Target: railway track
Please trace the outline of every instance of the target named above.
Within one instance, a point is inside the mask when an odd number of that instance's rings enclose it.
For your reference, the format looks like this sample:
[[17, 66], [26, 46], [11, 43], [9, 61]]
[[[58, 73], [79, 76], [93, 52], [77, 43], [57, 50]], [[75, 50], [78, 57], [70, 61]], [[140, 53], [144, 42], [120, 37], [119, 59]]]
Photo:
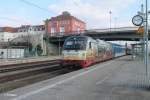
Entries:
[[44, 61], [36, 62], [26, 63], [18, 64], [8, 65], [0, 66], [0, 93], [1, 93], [14, 89], [31, 84], [47, 79], [60, 75], [66, 73], [70, 72], [71, 70], [66, 67], [62, 68], [61, 68], [60, 64], [60, 60], [52, 60], [50, 61]]

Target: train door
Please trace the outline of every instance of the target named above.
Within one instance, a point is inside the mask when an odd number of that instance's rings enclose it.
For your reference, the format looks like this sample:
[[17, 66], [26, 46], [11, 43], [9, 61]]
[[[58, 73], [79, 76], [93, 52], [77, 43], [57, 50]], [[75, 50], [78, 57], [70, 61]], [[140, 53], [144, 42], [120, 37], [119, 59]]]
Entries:
[[88, 53], [90, 58], [92, 58], [92, 42], [90, 40], [89, 45]]
[[96, 42], [92, 42], [92, 54], [93, 58], [96, 58], [97, 56], [97, 43]]
[[99, 44], [98, 47], [98, 55], [100, 60], [103, 59], [104, 52], [104, 48], [103, 45]]

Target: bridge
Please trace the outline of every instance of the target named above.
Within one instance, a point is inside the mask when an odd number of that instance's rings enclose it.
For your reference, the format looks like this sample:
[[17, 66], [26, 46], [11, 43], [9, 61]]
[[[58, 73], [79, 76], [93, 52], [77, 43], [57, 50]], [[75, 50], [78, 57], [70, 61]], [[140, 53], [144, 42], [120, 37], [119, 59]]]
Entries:
[[[58, 43], [58, 41], [63, 42], [65, 39], [66, 38], [75, 34], [82, 35], [90, 36], [96, 39], [100, 39], [109, 41], [120, 40], [138, 41], [139, 40], [142, 38], [143, 38], [143, 36], [137, 33], [137, 32], [139, 28], [140, 27], [121, 27], [117, 28], [113, 28], [99, 29], [95, 29], [85, 30], [85, 31], [81, 33], [75, 32], [73, 32], [69, 35], [59, 35], [63, 33], [56, 33], [56, 35], [54, 36], [47, 36], [49, 37], [49, 41], [53, 43]], [[149, 31], [150, 33], [150, 29], [149, 27]]]

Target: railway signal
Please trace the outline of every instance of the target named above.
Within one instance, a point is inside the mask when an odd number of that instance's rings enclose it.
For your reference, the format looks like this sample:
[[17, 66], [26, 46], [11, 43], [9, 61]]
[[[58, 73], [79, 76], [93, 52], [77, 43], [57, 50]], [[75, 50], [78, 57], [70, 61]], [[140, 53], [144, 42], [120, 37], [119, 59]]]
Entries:
[[137, 31], [136, 33], [141, 36], [145, 35], [144, 34], [144, 27], [142, 26], [140, 26]]

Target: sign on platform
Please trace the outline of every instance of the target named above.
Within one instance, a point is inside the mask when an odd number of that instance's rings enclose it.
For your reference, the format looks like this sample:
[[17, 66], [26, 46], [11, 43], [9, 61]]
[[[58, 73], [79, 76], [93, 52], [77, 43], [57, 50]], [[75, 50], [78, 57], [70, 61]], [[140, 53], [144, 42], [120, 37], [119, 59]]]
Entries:
[[138, 34], [143, 36], [144, 34], [144, 27], [142, 26], [140, 26], [137, 31], [137, 35]]

